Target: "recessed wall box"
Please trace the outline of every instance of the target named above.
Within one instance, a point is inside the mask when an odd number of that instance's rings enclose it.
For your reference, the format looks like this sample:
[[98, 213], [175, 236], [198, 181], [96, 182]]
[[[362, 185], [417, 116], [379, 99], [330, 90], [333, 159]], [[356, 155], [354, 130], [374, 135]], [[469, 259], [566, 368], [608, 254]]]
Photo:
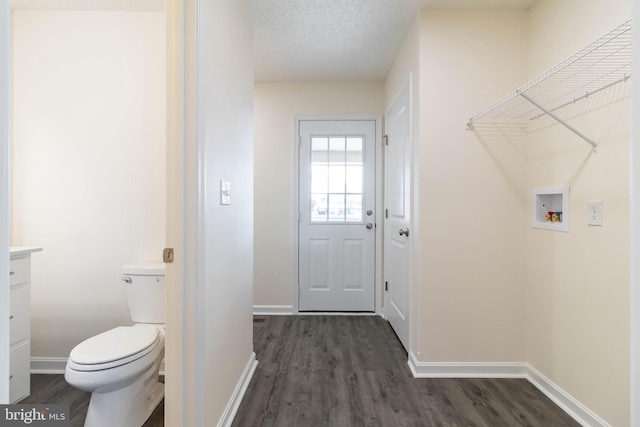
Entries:
[[545, 187], [533, 189], [533, 198], [532, 227], [534, 228], [568, 232], [569, 220], [569, 187]]

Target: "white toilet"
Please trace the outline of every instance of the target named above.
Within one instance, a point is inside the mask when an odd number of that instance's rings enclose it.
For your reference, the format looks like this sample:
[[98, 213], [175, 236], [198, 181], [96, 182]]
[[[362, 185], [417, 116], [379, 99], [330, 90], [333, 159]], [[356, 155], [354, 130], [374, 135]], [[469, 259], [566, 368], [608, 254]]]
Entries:
[[136, 325], [125, 327], [117, 327], [88, 339], [79, 344], [71, 351], [65, 370], [65, 379], [72, 386], [92, 393], [84, 427], [141, 427], [164, 397], [164, 385], [159, 380], [159, 367], [164, 355], [165, 319], [165, 266], [161, 263], [136, 263], [123, 266], [123, 270], [127, 299], [131, 317]]

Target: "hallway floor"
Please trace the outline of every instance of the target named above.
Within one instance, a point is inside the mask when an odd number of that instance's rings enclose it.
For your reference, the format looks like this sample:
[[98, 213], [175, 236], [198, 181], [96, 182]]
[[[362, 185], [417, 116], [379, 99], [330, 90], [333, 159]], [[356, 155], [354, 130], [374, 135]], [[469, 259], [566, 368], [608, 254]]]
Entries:
[[388, 323], [379, 316], [320, 316], [255, 316], [254, 321], [254, 346], [259, 363], [233, 423], [233, 427], [336, 427], [377, 426], [381, 427], [472, 426], [500, 427], [531, 426], [558, 427], [579, 425], [525, 379], [413, 379], [407, 365], [407, 355]]

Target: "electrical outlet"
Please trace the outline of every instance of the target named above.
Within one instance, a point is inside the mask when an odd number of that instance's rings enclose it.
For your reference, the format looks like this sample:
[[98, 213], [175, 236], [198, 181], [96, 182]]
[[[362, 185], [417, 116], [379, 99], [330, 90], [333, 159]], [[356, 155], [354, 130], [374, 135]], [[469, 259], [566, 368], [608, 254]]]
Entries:
[[602, 201], [589, 201], [587, 204], [587, 225], [594, 226], [602, 226], [603, 220], [603, 205]]

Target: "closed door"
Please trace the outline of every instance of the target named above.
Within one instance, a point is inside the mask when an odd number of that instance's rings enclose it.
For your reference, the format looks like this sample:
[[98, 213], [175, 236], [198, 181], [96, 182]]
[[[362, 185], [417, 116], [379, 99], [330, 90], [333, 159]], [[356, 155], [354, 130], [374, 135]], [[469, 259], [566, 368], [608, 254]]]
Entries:
[[375, 157], [376, 123], [372, 120], [343, 121], [339, 120], [299, 120], [300, 147], [299, 157], [299, 311], [375, 311]]
[[409, 228], [411, 201], [410, 197], [411, 185], [411, 148], [409, 94], [409, 86], [407, 86], [400, 96], [387, 112], [385, 124], [387, 133], [385, 149], [385, 204], [384, 255], [384, 279], [385, 283], [384, 304], [384, 313], [406, 350], [409, 351], [410, 269], [410, 240], [411, 232]]

